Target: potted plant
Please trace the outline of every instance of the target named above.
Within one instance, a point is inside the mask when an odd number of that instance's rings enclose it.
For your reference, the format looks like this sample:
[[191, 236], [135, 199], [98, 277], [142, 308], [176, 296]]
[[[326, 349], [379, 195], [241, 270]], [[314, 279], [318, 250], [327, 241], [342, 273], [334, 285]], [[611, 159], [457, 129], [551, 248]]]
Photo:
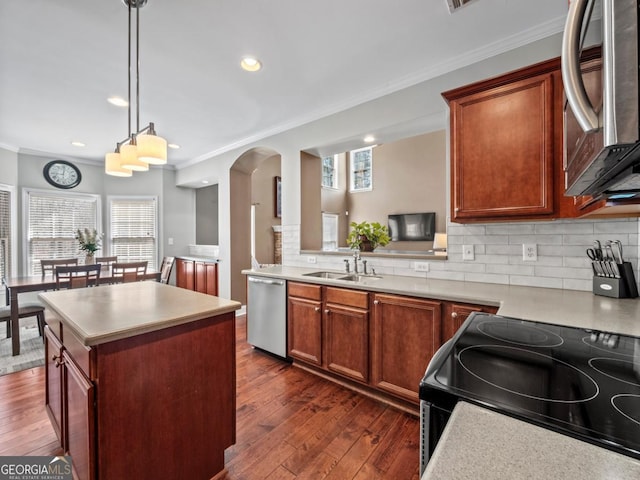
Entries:
[[84, 251], [86, 253], [85, 264], [94, 264], [94, 255], [96, 251], [100, 249], [100, 243], [102, 235], [98, 235], [96, 229], [90, 230], [86, 228], [84, 230], [78, 229], [75, 237], [78, 241], [80, 251]]
[[370, 222], [364, 221], [360, 223], [352, 222], [350, 224], [351, 230], [347, 238], [347, 242], [352, 249], [358, 249], [362, 251], [372, 251], [379, 246], [386, 246], [391, 240], [389, 236], [387, 227], [377, 222]]

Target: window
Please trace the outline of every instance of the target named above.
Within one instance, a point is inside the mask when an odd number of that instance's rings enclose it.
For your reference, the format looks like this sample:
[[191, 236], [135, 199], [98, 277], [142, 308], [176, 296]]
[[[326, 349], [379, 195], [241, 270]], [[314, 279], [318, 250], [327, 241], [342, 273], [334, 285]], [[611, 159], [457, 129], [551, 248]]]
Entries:
[[330, 188], [338, 188], [337, 167], [338, 161], [338, 157], [337, 155], [322, 157], [322, 186]]
[[322, 244], [322, 250], [327, 251], [335, 251], [338, 247], [338, 214], [322, 213], [322, 235], [323, 239]]
[[149, 268], [156, 268], [157, 248], [157, 199], [153, 197], [114, 197], [109, 200], [110, 220], [110, 233], [111, 255], [116, 255], [119, 262], [147, 261]]
[[0, 278], [11, 275], [12, 271], [11, 266], [11, 249], [12, 231], [11, 226], [12, 214], [11, 191], [6, 187], [0, 185]]
[[367, 147], [361, 149], [350, 151], [350, 192], [363, 191], [368, 191], [372, 189], [372, 147]]
[[41, 272], [40, 259], [76, 258], [80, 257], [78, 243], [75, 237], [77, 230], [86, 228], [100, 230], [99, 225], [100, 199], [98, 195], [50, 192], [46, 191], [25, 190], [25, 202], [28, 230], [26, 241], [27, 263], [25, 270], [28, 275], [39, 275]]

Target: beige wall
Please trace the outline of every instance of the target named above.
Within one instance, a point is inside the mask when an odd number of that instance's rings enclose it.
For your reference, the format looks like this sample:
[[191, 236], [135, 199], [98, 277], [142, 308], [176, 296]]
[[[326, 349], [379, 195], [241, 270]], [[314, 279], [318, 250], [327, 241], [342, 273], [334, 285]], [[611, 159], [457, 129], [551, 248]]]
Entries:
[[[349, 212], [350, 221], [377, 221], [386, 226], [388, 214], [407, 213], [436, 212], [436, 232], [446, 232], [446, 135], [444, 130], [425, 134], [378, 146], [373, 149], [373, 189], [369, 192], [354, 193], [349, 195]], [[426, 250], [431, 248], [433, 242], [392, 242], [385, 248], [401, 250]]]
[[[429, 133], [378, 146], [373, 149], [373, 190], [368, 192], [348, 193], [347, 154], [340, 155], [339, 190], [321, 189], [321, 163], [319, 158], [303, 153], [301, 159], [302, 189], [301, 250], [319, 250], [321, 246], [321, 211], [341, 214], [340, 246], [346, 246], [346, 240], [349, 222], [376, 221], [386, 226], [388, 214], [407, 213], [436, 212], [436, 232], [446, 232], [446, 134], [444, 130]], [[399, 250], [429, 250], [433, 242], [392, 242], [385, 248]]]
[[258, 167], [251, 175], [251, 203], [255, 205], [256, 241], [256, 260], [262, 264], [269, 264], [274, 263], [274, 238], [273, 225], [281, 225], [281, 219], [275, 216], [275, 182], [274, 178], [281, 175], [281, 162], [280, 155], [274, 155], [261, 162]]
[[243, 171], [231, 169], [230, 174], [230, 188], [233, 193], [230, 203], [230, 236], [233, 240], [230, 245], [230, 258], [232, 274], [230, 280], [230, 298], [246, 305], [246, 280], [240, 271], [251, 268], [250, 251], [250, 215], [251, 193], [251, 176]]
[[301, 169], [301, 222], [300, 241], [301, 249], [316, 250], [320, 250], [322, 245], [321, 186], [321, 162], [320, 158], [301, 151], [300, 157]]

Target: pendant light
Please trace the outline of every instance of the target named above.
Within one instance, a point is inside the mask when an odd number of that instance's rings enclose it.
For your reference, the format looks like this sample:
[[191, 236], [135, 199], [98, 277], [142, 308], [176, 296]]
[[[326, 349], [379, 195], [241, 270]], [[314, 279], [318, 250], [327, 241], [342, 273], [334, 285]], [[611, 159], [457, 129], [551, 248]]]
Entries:
[[[105, 172], [110, 175], [119, 176], [131, 176], [131, 171], [148, 171], [150, 163], [158, 165], [167, 163], [167, 141], [156, 134], [153, 122], [141, 130], [139, 126], [139, 107], [140, 103], [139, 82], [139, 9], [146, 4], [148, 0], [123, 0], [128, 7], [128, 131], [130, 132], [125, 140], [118, 142], [114, 153], [108, 153], [105, 158]], [[131, 57], [132, 41], [132, 33], [131, 10], [133, 6], [136, 11], [136, 23], [135, 27], [136, 37], [136, 132], [132, 134], [131, 123], [131, 93], [132, 61]]]

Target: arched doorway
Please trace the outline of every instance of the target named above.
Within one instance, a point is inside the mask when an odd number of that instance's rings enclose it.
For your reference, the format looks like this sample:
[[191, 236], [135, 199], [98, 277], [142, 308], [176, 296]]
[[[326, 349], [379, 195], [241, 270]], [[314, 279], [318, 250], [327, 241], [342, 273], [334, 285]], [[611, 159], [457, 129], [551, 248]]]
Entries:
[[276, 217], [275, 207], [276, 183], [274, 177], [280, 177], [281, 167], [281, 158], [279, 153], [272, 149], [258, 147], [249, 150], [236, 159], [230, 170], [230, 263], [231, 298], [246, 304], [246, 281], [241, 271], [252, 267], [251, 251], [252, 215], [253, 210], [256, 251], [258, 263], [272, 263], [266, 252], [273, 249], [274, 242], [273, 225], [280, 225], [280, 218]]

